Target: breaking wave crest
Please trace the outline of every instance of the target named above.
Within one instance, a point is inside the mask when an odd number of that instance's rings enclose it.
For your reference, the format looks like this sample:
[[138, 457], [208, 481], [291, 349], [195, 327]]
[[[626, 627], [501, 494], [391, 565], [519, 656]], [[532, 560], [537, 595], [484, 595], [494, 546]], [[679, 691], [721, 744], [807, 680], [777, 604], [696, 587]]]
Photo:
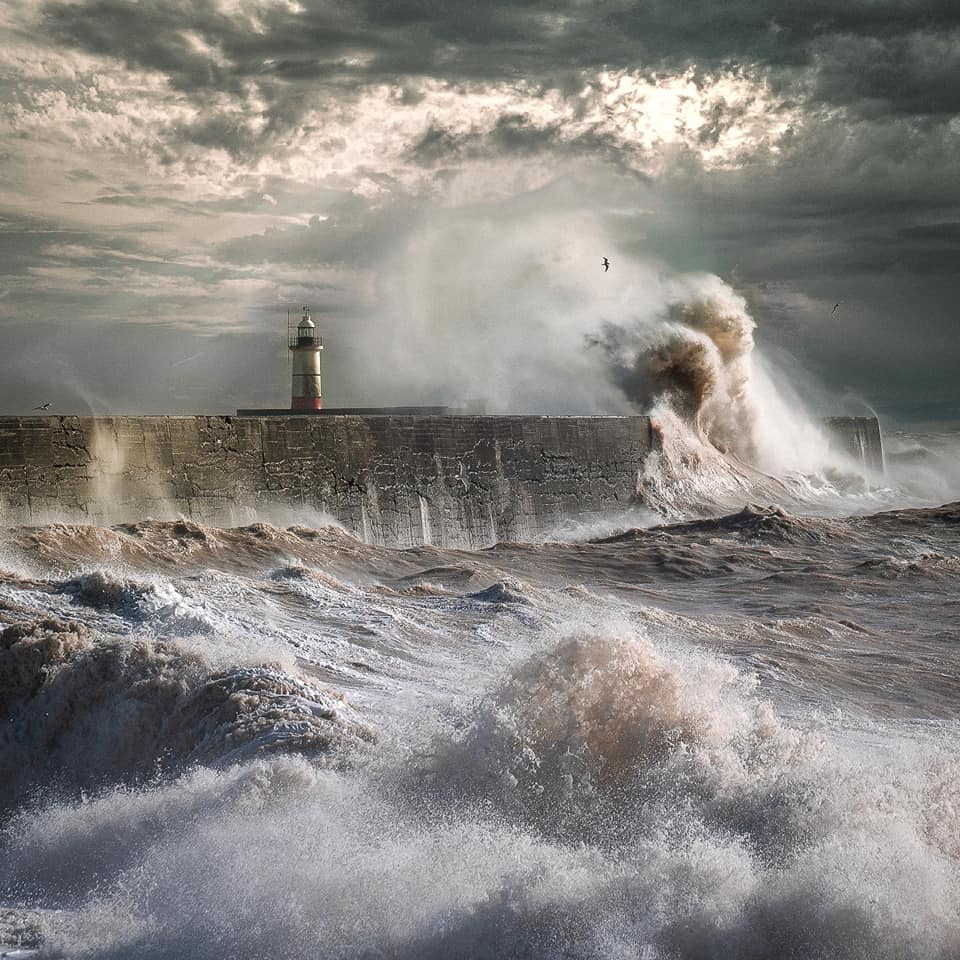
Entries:
[[75, 957], [251, 957], [548, 958], [800, 958], [930, 958], [953, 956], [960, 947], [960, 868], [958, 762], [932, 748], [923, 756], [875, 755], [830, 741], [829, 730], [801, 732], [782, 721], [734, 667], [711, 659], [677, 660], [624, 628], [604, 633], [576, 633], [522, 663], [483, 699], [472, 716], [411, 762], [404, 752], [352, 772], [323, 770], [294, 757], [273, 757], [219, 771], [202, 769], [148, 790], [117, 790], [77, 806], [56, 806], [18, 817], [3, 872], [22, 891], [59, 889], [75, 910], [47, 920], [47, 940]]
[[612, 377], [631, 401], [644, 410], [669, 410], [689, 429], [692, 435], [732, 458], [765, 470], [782, 466], [764, 422], [764, 414], [774, 413], [762, 407], [764, 383], [754, 362], [754, 323], [742, 298], [716, 277], [702, 276], [678, 292], [681, 296], [669, 303], [658, 322], [638, 324], [632, 328], [608, 324], [600, 341], [607, 355]]
[[[721, 516], [632, 529], [590, 541], [597, 544], [609, 544], [669, 537], [684, 538], [703, 546], [703, 538], [722, 538], [736, 542], [760, 541], [773, 543], [813, 545], [841, 541], [877, 545], [877, 537], [908, 536], [938, 524], [949, 526], [958, 522], [960, 504], [948, 504], [935, 508], [908, 509], [882, 512], [873, 515], [842, 518], [795, 515], [776, 505], [748, 504], [738, 511]], [[903, 563], [908, 571], [939, 570], [947, 572], [956, 568], [957, 558], [928, 550], [905, 557], [890, 556], [866, 560], [860, 565], [866, 570], [888, 566], [893, 570]]]
[[[844, 521], [793, 516], [778, 506], [765, 506], [753, 504], [745, 507], [736, 513], [712, 519], [695, 520], [677, 524], [657, 527], [656, 531], [659, 536], [674, 534], [689, 536], [718, 536], [733, 537], [744, 540], [759, 540], [775, 543], [820, 543], [829, 537], [850, 537], [850, 532]], [[614, 543], [649, 537], [649, 531], [645, 529], [635, 529], [614, 536], [595, 541], [599, 543]]]
[[[512, 821], [519, 821], [554, 838], [569, 841], [623, 842], [622, 831], [635, 832], [672, 819], [667, 808], [678, 804], [715, 826], [749, 833], [752, 841], [781, 849], [794, 838], [798, 828], [772, 816], [771, 794], [779, 791], [776, 780], [786, 766], [798, 771], [818, 753], [819, 743], [782, 726], [768, 707], [753, 697], [751, 684], [729, 665], [703, 660], [695, 672], [660, 656], [647, 641], [632, 634], [605, 636], [576, 635], [520, 666], [504, 684], [487, 697], [467, 728], [452, 743], [438, 745], [432, 768], [432, 783], [441, 796], [453, 791], [458, 802], [495, 808]], [[718, 778], [725, 776], [728, 798], [717, 797]]]
[[77, 622], [50, 618], [7, 626], [0, 634], [0, 806], [12, 807], [42, 787], [46, 796], [98, 790], [114, 782], [135, 783], [198, 763], [228, 764], [273, 751], [337, 755], [339, 751], [372, 739], [372, 732], [336, 691], [272, 666], [249, 666], [217, 671], [203, 655], [171, 641], [105, 638]]
[[57, 586], [58, 590], [72, 597], [77, 604], [103, 611], [108, 611], [136, 623], [152, 623], [176, 632], [189, 633], [213, 633], [215, 625], [199, 604], [194, 603], [163, 577], [155, 577], [150, 580], [140, 580], [121, 576], [102, 570], [93, 570], [68, 579]]
[[657, 443], [638, 481], [638, 497], [645, 506], [668, 520], [714, 514], [747, 502], [781, 502], [793, 506], [813, 504], [837, 507], [881, 484], [864, 465], [836, 448], [824, 426], [811, 416], [782, 373], [773, 370], [755, 348], [754, 323], [744, 299], [715, 276], [678, 278], [673, 296], [656, 319], [646, 318], [631, 326], [608, 324], [592, 343], [604, 351], [610, 376], [636, 408], [651, 414]]

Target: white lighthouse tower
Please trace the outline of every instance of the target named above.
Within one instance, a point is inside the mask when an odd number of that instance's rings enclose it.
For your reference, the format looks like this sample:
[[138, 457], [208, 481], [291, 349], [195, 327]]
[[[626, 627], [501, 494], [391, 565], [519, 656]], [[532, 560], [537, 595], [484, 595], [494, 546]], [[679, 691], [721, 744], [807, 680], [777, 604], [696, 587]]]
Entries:
[[321, 365], [322, 338], [317, 336], [315, 325], [311, 319], [308, 308], [304, 305], [302, 317], [294, 334], [288, 329], [288, 345], [292, 355], [292, 387], [291, 410], [322, 410]]

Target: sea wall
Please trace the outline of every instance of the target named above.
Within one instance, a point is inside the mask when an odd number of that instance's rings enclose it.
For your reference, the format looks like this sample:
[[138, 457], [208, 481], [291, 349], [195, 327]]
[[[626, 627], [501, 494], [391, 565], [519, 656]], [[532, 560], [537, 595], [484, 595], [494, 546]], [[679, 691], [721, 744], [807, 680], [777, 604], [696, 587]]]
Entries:
[[[330, 517], [369, 542], [400, 546], [428, 543], [477, 549], [502, 540], [534, 540], [561, 534], [564, 525], [619, 519], [637, 506], [637, 478], [659, 441], [648, 417], [347, 416], [49, 417], [0, 418], [0, 521], [4, 524], [80, 520], [108, 523], [186, 516], [204, 523], [235, 525], [266, 519], [280, 523], [316, 523]], [[882, 450], [877, 420], [836, 418], [828, 422], [835, 444], [872, 467], [882, 469]]]
[[824, 420], [835, 445], [872, 470], [881, 474], [884, 470], [884, 457], [881, 433], [877, 417], [831, 417]]
[[42, 417], [0, 418], [0, 522], [34, 523], [73, 517], [107, 523], [185, 515], [204, 523], [239, 524], [266, 517], [284, 523], [317, 522], [319, 514], [329, 516], [368, 541], [399, 546], [426, 543], [477, 548], [502, 540], [531, 540], [547, 536], [565, 522], [621, 515], [634, 504], [637, 476], [655, 441], [648, 417], [578, 417], [394, 416], [256, 417]]

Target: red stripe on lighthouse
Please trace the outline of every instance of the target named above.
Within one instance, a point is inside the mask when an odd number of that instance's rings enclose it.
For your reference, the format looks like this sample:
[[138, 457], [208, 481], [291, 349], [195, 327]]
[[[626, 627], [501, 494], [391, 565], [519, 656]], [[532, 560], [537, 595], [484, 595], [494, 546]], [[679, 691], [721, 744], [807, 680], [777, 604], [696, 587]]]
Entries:
[[322, 397], [293, 397], [291, 403], [291, 410], [322, 410]]

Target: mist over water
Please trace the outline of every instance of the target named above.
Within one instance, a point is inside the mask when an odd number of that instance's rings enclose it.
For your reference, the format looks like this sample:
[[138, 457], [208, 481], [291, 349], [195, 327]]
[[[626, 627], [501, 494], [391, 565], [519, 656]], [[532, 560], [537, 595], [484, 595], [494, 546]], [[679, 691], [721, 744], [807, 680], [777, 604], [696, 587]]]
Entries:
[[[773, 502], [838, 512], [936, 500], [937, 484], [902, 472], [894, 491], [833, 443], [818, 416], [833, 411], [829, 397], [801, 393], [755, 341], [756, 323], [743, 296], [715, 274], [678, 270], [649, 242], [635, 241], [630, 248], [609, 233], [609, 219], [590, 209], [588, 203], [609, 204], [612, 198], [594, 185], [584, 193], [574, 181], [559, 181], [514, 201], [436, 211], [417, 226], [380, 267], [377, 320], [357, 329], [357, 356], [377, 356], [382, 361], [375, 389], [384, 402], [409, 397], [492, 413], [609, 414], [653, 413], [662, 442], [662, 454], [642, 483], [644, 497], [660, 515], [674, 518], [739, 508], [746, 502]], [[612, 257], [611, 270], [603, 271], [601, 257]]]

